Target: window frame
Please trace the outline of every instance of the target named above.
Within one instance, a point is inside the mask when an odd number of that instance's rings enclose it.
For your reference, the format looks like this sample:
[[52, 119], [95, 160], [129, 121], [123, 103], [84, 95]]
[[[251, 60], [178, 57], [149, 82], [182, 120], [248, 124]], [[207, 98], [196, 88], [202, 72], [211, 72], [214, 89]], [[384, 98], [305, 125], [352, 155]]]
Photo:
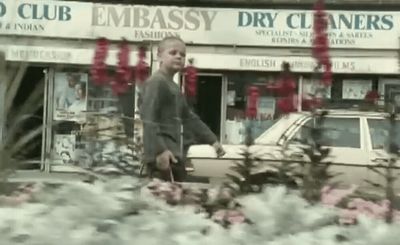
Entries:
[[[366, 137], [367, 149], [370, 151], [381, 151], [385, 149], [379, 148], [374, 149], [373, 147], [372, 136], [369, 123], [368, 120], [380, 120], [384, 121], [388, 119], [384, 118], [385, 117], [379, 117], [376, 116], [372, 117], [366, 117], [365, 120], [365, 127], [366, 135], [368, 135], [368, 137]], [[400, 119], [398, 118], [396, 118], [396, 122], [397, 120], [400, 124]]]

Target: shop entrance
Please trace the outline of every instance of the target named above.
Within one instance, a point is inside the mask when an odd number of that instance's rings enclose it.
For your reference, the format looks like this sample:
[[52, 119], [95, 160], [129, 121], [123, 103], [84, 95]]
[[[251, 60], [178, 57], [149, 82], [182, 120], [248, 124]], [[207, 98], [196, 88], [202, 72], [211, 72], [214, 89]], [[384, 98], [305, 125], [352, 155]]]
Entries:
[[[39, 128], [43, 125], [43, 108], [44, 101], [43, 96], [39, 96], [44, 93], [43, 87], [37, 84], [44, 82], [44, 78], [43, 67], [39, 67], [29, 66], [23, 76], [17, 92], [12, 103], [12, 111], [20, 110], [23, 107], [31, 108], [26, 111], [27, 114], [25, 120], [18, 120], [19, 124], [19, 131], [14, 135], [18, 138], [22, 137]], [[39, 134], [31, 140], [23, 150], [17, 154], [22, 163], [19, 167], [21, 169], [40, 169], [41, 165], [42, 151], [42, 134]], [[39, 93], [37, 98], [41, 101], [36, 100], [33, 102], [27, 100], [34, 93]], [[32, 105], [26, 106], [28, 105], [25, 103], [35, 103]], [[12, 118], [13, 114], [8, 116]]]
[[219, 139], [221, 132], [221, 111], [222, 89], [222, 75], [199, 75], [198, 77], [196, 101], [194, 107], [196, 113], [198, 114], [202, 121], [206, 123], [209, 127], [217, 136]]

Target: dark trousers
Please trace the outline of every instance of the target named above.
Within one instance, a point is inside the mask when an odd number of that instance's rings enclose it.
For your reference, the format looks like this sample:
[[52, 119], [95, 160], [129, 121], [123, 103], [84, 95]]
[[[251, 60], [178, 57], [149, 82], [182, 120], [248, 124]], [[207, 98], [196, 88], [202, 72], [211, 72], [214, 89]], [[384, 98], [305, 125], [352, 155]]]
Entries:
[[173, 180], [177, 182], [181, 182], [185, 181], [186, 177], [186, 171], [184, 162], [180, 161], [179, 159], [177, 163], [171, 163], [171, 169], [165, 170], [166, 171], [161, 170], [156, 167], [156, 163], [148, 163], [147, 166], [148, 174], [150, 178], [157, 178], [166, 181], [172, 181], [171, 178], [171, 170], [172, 172]]

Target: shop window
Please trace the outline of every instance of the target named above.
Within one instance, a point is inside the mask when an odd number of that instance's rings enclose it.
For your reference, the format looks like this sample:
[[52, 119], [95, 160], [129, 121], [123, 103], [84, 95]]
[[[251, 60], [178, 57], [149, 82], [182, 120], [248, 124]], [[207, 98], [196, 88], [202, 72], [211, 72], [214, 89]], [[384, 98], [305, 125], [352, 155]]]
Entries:
[[304, 98], [310, 98], [311, 96], [315, 96], [322, 97], [328, 99], [332, 98], [331, 97], [331, 86], [327, 87], [327, 88], [317, 80], [316, 79], [308, 78], [303, 78], [302, 83], [302, 93]]
[[[225, 134], [224, 143], [233, 144], [240, 144], [244, 142], [246, 130], [245, 129], [246, 126], [251, 126], [253, 138], [256, 138], [268, 129], [274, 122], [276, 116], [275, 109], [275, 99], [266, 88], [267, 82], [275, 79], [276, 74], [272, 73], [248, 72], [233, 72], [228, 74], [228, 81], [226, 113], [225, 130]], [[247, 90], [249, 86], [258, 86], [260, 94], [257, 112], [257, 118], [251, 121], [246, 119]]]
[[344, 79], [342, 85], [342, 93], [343, 99], [358, 100], [363, 100], [368, 92], [372, 90], [372, 80], [356, 79]]
[[[81, 167], [93, 167], [94, 162], [99, 162], [109, 152], [116, 151], [115, 146], [107, 145], [107, 140], [122, 133], [133, 132], [133, 119], [129, 122], [125, 122], [121, 120], [121, 114], [131, 114], [126, 116], [133, 117], [134, 109], [133, 97], [130, 101], [133, 103], [128, 103], [129, 96], [133, 96], [133, 92], [122, 96], [115, 96], [109, 86], [97, 86], [92, 83], [87, 72], [83, 71], [56, 71], [51, 82], [53, 86], [49, 96], [53, 101], [48, 103], [52, 117], [50, 125], [53, 125], [50, 147], [50, 164], [55, 165], [77, 165]], [[91, 135], [87, 134], [88, 131], [96, 133], [97, 137], [102, 136], [96, 140], [93, 139]], [[125, 130], [128, 126], [132, 130]]]

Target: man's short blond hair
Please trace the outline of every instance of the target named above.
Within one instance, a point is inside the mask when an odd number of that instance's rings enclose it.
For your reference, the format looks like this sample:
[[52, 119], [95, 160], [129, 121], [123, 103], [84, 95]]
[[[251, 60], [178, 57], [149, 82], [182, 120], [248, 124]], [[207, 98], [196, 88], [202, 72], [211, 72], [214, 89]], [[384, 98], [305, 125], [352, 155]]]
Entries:
[[163, 38], [158, 44], [158, 53], [162, 52], [165, 48], [166, 44], [170, 42], [175, 42], [177, 41], [182, 43], [185, 44], [185, 42], [178, 36], [167, 36]]

